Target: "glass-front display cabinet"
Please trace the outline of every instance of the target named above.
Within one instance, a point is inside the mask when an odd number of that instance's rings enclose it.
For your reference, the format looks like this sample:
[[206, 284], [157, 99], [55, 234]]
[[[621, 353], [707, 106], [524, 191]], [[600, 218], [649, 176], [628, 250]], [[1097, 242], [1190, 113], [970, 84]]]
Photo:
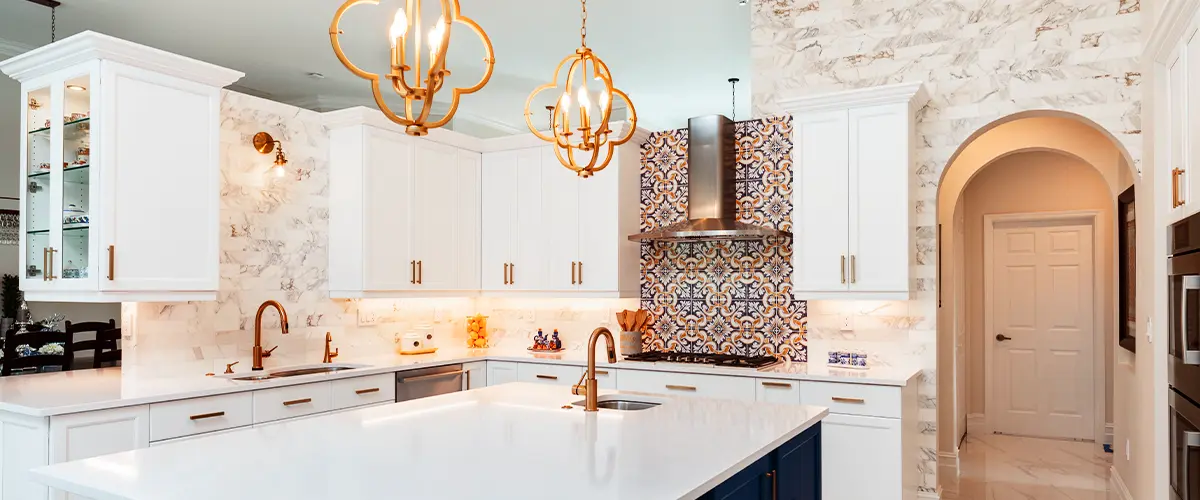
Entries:
[[240, 78], [241, 73], [93, 32], [84, 32], [0, 62], [0, 71], [21, 82], [21, 231], [20, 282], [28, 300], [78, 302], [213, 300], [219, 279], [219, 242], [220, 114], [221, 88]]
[[25, 150], [22, 165], [22, 176], [24, 180], [22, 230], [26, 236], [21, 265], [25, 290], [45, 289], [80, 290], [95, 288], [96, 272], [93, 265], [96, 261], [96, 249], [90, 230], [92, 199], [97, 198], [98, 181], [95, 170], [91, 168], [93, 128], [92, 111], [97, 107], [98, 93], [92, 91], [98, 84], [97, 64], [82, 66], [75, 75], [64, 75], [42, 86], [26, 90], [24, 118]]

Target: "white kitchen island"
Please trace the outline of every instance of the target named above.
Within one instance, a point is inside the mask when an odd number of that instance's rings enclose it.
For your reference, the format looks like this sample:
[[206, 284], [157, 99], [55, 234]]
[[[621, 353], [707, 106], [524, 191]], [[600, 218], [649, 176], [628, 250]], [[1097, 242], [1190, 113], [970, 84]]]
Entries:
[[646, 410], [586, 412], [571, 404], [582, 400], [562, 387], [516, 383], [280, 423], [33, 469], [33, 479], [64, 491], [99, 500], [318, 499], [436, 498], [441, 499], [520, 498], [637, 499], [700, 498], [732, 478], [754, 473], [754, 487], [771, 488], [790, 480], [814, 481], [808, 479], [753, 472], [754, 466], [766, 466], [776, 450], [811, 435], [810, 462], [819, 456], [819, 421], [827, 415], [826, 408], [710, 399], [622, 394], [628, 398], [662, 403]]

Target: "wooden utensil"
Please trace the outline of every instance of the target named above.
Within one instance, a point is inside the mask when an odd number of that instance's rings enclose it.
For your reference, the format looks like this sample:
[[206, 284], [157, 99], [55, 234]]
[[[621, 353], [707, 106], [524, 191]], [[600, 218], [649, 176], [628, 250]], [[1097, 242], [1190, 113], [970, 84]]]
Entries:
[[648, 311], [643, 309], [639, 309], [636, 314], [634, 322], [634, 331], [642, 331], [645, 325], [648, 318]]

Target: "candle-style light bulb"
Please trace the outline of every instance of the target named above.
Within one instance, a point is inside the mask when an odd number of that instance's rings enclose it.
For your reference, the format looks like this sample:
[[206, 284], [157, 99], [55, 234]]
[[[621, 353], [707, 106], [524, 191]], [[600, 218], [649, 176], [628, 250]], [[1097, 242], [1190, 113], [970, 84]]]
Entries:
[[569, 114], [571, 102], [571, 98], [568, 92], [564, 92], [560, 99], [560, 103], [559, 107], [562, 111], [562, 129], [564, 133], [568, 133], [570, 126]]
[[408, 27], [408, 23], [406, 14], [403, 8], [398, 8], [393, 21], [390, 27], [389, 32], [389, 42], [393, 48], [397, 46], [400, 38], [402, 38], [406, 34]]
[[441, 46], [443, 35], [445, 31], [445, 20], [444, 16], [441, 16], [433, 28], [432, 27], [429, 33], [430, 59], [432, 64], [438, 53]]
[[586, 87], [582, 86], [581, 85], [577, 93], [577, 97], [579, 102], [581, 117], [581, 126], [584, 128], [590, 128], [590, 101]]

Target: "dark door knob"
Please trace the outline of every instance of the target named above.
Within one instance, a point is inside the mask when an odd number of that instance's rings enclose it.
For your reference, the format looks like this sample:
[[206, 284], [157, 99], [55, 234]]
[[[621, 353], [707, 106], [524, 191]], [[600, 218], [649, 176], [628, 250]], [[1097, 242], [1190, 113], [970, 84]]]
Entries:
[[997, 341], [1005, 341], [1010, 340], [1013, 338], [1004, 335], [1002, 334], [997, 334], [995, 338], [996, 338]]

